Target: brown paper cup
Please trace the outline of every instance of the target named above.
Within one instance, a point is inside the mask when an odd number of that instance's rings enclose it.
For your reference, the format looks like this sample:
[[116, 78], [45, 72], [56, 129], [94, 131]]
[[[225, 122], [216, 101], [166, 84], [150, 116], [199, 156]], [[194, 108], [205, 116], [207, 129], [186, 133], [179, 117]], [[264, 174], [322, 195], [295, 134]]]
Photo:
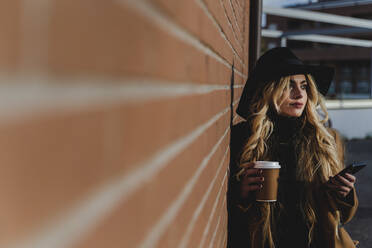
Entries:
[[262, 169], [263, 171], [264, 182], [263, 183], [263, 188], [260, 189], [256, 191], [256, 201], [263, 202], [274, 202], [277, 200], [278, 182], [280, 168], [279, 162], [273, 161], [256, 161], [255, 164], [254, 168]]

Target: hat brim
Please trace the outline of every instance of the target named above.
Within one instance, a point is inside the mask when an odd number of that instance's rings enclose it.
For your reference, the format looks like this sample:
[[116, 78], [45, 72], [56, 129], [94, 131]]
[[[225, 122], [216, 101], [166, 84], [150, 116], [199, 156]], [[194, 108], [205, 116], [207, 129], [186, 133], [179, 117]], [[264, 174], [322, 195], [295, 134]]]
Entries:
[[334, 69], [333, 67], [317, 65], [290, 65], [292, 66], [286, 68], [282, 70], [282, 72], [286, 72], [280, 76], [283, 76], [301, 74], [311, 74], [313, 77], [317, 86], [318, 90], [321, 94], [325, 96], [326, 95], [328, 91], [334, 76]]

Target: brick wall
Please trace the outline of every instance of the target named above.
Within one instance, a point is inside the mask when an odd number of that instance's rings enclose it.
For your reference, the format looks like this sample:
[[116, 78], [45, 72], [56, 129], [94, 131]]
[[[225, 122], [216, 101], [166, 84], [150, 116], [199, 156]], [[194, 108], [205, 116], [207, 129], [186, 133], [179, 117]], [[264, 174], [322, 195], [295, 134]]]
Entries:
[[248, 61], [249, 1], [245, 0], [71, 0], [33, 1], [5, 0], [0, 3], [0, 75], [1, 85], [0, 162], [1, 166], [0, 247], [76, 248], [149, 247], [226, 247], [226, 193], [228, 173], [230, 125], [240, 120], [234, 113], [247, 76]]

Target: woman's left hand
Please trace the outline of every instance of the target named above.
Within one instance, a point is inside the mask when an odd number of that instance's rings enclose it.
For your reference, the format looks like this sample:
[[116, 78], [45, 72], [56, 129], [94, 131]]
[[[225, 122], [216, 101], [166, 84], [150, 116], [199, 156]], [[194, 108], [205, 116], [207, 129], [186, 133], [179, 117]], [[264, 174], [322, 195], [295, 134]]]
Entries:
[[354, 184], [356, 180], [356, 177], [351, 174], [347, 173], [346, 172], [344, 176], [340, 176], [340, 175], [334, 177], [330, 177], [329, 181], [326, 184], [327, 187], [334, 191], [338, 194], [343, 197], [346, 197], [349, 193], [354, 187]]

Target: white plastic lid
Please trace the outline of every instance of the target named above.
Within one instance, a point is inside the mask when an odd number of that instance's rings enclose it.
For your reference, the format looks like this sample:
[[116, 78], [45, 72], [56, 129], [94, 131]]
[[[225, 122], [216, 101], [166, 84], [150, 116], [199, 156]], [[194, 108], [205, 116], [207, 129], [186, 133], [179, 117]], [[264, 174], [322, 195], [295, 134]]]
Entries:
[[265, 169], [274, 169], [281, 168], [280, 164], [278, 163], [280, 162], [274, 161], [255, 161], [255, 165], [254, 168]]

